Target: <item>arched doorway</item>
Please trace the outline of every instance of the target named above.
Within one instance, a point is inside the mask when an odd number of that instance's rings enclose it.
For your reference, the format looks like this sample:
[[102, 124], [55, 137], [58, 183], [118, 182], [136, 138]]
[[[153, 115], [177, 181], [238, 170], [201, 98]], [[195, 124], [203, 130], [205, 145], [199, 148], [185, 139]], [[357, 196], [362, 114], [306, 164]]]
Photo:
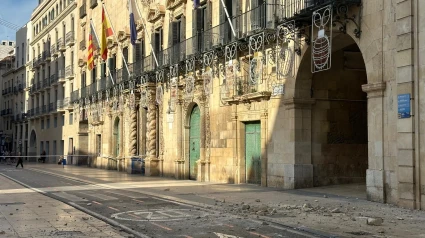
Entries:
[[[332, 53], [332, 67], [328, 70], [311, 74], [311, 59], [309, 50], [305, 53], [299, 68], [296, 81], [295, 93], [299, 97], [311, 100], [311, 114], [302, 111], [301, 130], [295, 132], [297, 138], [302, 138], [303, 142], [310, 142], [311, 148], [312, 181], [314, 186], [320, 186], [344, 184], [353, 184], [346, 189], [357, 189], [359, 193], [365, 194], [366, 188], [366, 171], [368, 167], [368, 136], [367, 113], [367, 94], [362, 91], [362, 85], [367, 84], [366, 68], [361, 51], [355, 42], [349, 35], [339, 34], [333, 38]], [[310, 131], [308, 137], [305, 130]], [[310, 90], [305, 86], [310, 84]]]
[[[36, 132], [33, 130], [32, 129], [30, 136], [29, 146], [28, 151], [28, 155], [31, 156], [36, 156], [37, 154], [36, 146], [37, 144], [37, 139]], [[31, 158], [30, 159], [31, 161]], [[34, 160], [35, 162], [35, 159]]]
[[201, 138], [200, 133], [200, 111], [199, 106], [195, 105], [192, 110], [190, 117], [189, 142], [189, 178], [195, 180], [197, 179], [197, 166], [196, 162], [199, 160], [200, 156], [200, 142]]
[[114, 143], [113, 152], [114, 157], [118, 157], [120, 154], [120, 139], [121, 135], [120, 128], [120, 119], [117, 117], [114, 122], [113, 139]]

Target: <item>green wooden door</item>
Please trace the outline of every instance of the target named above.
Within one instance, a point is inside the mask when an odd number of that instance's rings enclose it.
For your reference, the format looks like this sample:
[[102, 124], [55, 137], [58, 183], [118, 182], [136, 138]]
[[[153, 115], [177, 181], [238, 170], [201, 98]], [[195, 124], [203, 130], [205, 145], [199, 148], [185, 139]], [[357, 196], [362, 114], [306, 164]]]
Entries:
[[200, 157], [200, 111], [198, 106], [195, 106], [192, 110], [190, 118], [190, 132], [189, 147], [190, 151], [189, 166], [189, 178], [192, 179], [196, 180], [197, 175], [196, 162]]
[[261, 126], [260, 122], [255, 122], [251, 123], [245, 123], [245, 154], [246, 176], [246, 182], [248, 183], [261, 184]]

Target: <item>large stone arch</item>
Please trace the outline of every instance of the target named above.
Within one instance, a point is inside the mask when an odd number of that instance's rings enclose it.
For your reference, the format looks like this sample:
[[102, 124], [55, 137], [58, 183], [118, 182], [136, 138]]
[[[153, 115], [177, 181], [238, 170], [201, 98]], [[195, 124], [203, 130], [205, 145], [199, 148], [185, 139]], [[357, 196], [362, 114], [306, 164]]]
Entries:
[[[353, 32], [355, 26], [347, 24], [347, 34], [334, 32], [332, 43], [332, 53], [351, 45], [356, 45], [360, 51], [364, 62], [367, 81], [362, 86], [362, 90], [367, 93], [367, 99], [368, 149], [368, 169], [366, 174], [368, 199], [378, 201], [384, 201], [383, 160], [383, 133], [384, 127], [382, 119], [383, 114], [384, 102], [383, 96], [386, 84], [383, 80], [382, 48], [382, 39], [371, 31], [364, 28], [361, 38], [356, 38]], [[313, 75], [311, 72], [311, 53], [310, 46], [304, 44], [301, 50], [301, 56], [297, 58], [294, 68], [295, 72], [294, 77], [286, 79], [286, 93], [283, 100], [288, 118], [287, 126], [296, 139], [288, 138], [290, 158], [286, 160], [290, 162], [286, 166], [286, 171], [291, 171], [292, 175], [296, 171], [303, 171], [302, 176], [288, 176], [284, 183], [286, 188], [292, 188], [309, 187], [313, 186], [312, 146], [311, 141], [312, 132], [311, 107], [315, 104], [315, 100], [312, 96], [312, 85]]]

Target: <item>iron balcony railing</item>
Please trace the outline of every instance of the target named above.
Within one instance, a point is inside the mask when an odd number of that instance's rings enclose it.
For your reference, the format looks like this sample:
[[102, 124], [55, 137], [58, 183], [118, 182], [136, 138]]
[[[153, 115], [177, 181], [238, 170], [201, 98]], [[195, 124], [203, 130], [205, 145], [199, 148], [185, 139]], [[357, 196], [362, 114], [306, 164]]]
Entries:
[[73, 44], [74, 42], [74, 31], [71, 31], [67, 33], [66, 36], [66, 42], [67, 46], [69, 44]]
[[56, 74], [52, 74], [50, 77], [50, 83], [51, 85], [57, 83], [58, 82], [58, 78], [57, 78]]
[[53, 112], [57, 110], [56, 109], [57, 107], [55, 102], [51, 102], [50, 104], [49, 102], [49, 112]]
[[18, 93], [18, 86], [14, 86], [13, 89], [13, 93], [16, 94]]
[[59, 81], [64, 79], [65, 77], [65, 69], [59, 69], [56, 73], [58, 80]]
[[74, 76], [73, 67], [74, 66], [70, 65], [66, 67], [65, 70], [65, 77], [70, 77]]
[[40, 113], [40, 107], [36, 107], [35, 110], [35, 115], [39, 115]]
[[56, 44], [52, 44], [50, 48], [51, 55], [57, 55], [57, 45]]
[[80, 50], [85, 50], [86, 48], [86, 40], [82, 39], [84, 40], [80, 41], [80, 45], [79, 43], [80, 47]]
[[[76, 91], [71, 92], [71, 102], [74, 102], [79, 100], [79, 90], [74, 90]], [[81, 90], [81, 94], [83, 94], [83, 87]]]
[[41, 81], [38, 81], [36, 85], [37, 90], [40, 90], [42, 87]]
[[59, 37], [57, 44], [57, 48], [58, 52], [60, 49], [64, 49], [65, 47], [65, 43], [64, 39], [60, 38]]
[[42, 108], [42, 114], [48, 113], [47, 112], [47, 105], [43, 105]]
[[43, 88], [45, 88], [49, 86], [50, 86], [50, 79], [49, 78], [45, 78], [43, 81]]
[[57, 109], [66, 109], [64, 108], [68, 107], [69, 103], [69, 99], [71, 98], [68, 97], [66, 98], [57, 100]]

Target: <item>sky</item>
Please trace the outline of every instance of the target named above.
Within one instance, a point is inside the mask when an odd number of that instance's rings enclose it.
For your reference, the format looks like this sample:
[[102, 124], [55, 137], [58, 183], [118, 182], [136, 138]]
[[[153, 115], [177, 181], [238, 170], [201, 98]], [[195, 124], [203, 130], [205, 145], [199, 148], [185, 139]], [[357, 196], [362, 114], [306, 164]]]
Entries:
[[[0, 18], [16, 25], [21, 26], [25, 25], [30, 19], [32, 12], [38, 4], [38, 0], [0, 0], [1, 4], [0, 5]], [[16, 32], [15, 31], [4, 26], [0, 24], [0, 40], [15, 40], [16, 36]]]

